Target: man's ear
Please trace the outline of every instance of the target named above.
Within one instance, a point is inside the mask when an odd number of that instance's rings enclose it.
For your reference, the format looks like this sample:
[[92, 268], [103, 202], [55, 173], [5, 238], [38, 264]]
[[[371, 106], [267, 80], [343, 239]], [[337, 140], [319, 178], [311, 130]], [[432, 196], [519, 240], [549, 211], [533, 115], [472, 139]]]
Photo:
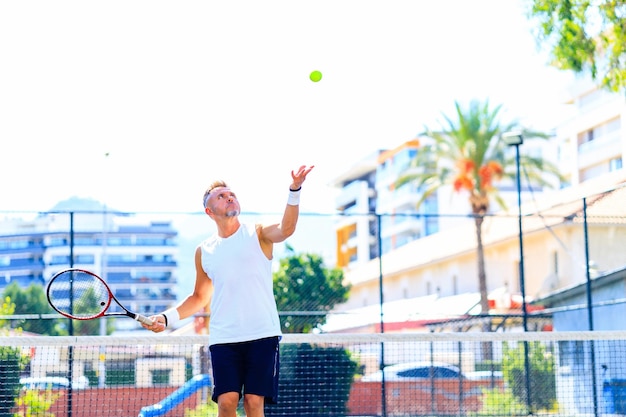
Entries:
[[213, 213], [210, 208], [206, 207], [205, 208], [205, 213], [210, 216], [214, 215], [213, 214]]

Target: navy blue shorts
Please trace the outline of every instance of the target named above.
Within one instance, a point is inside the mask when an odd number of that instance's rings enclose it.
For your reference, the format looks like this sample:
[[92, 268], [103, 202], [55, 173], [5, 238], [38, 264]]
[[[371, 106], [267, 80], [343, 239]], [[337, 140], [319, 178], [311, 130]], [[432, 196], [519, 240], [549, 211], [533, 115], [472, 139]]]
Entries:
[[214, 385], [211, 399], [216, 403], [219, 395], [229, 392], [238, 392], [240, 399], [243, 394], [253, 394], [265, 397], [265, 403], [273, 404], [277, 403], [279, 370], [279, 336], [250, 341], [228, 344], [218, 344], [210, 346], [211, 359]]

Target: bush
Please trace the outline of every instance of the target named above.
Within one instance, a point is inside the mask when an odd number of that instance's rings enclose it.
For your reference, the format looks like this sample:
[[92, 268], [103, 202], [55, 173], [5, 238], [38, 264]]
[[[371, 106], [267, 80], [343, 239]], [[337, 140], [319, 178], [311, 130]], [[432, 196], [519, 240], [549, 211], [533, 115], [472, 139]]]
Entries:
[[479, 416], [527, 416], [526, 405], [519, 402], [515, 395], [508, 388], [504, 390], [498, 388], [496, 389], [488, 389], [484, 391], [483, 406], [480, 413], [472, 413], [472, 415]]
[[[530, 374], [530, 401], [531, 411], [542, 410], [553, 410], [556, 403], [556, 385], [553, 354], [547, 350], [545, 346], [539, 342], [528, 342], [528, 351]], [[527, 404], [527, 392], [524, 343], [520, 342], [515, 348], [510, 348], [508, 344], [504, 344], [503, 373], [507, 385], [520, 403]]]
[[17, 417], [56, 417], [53, 413], [49, 412], [50, 408], [59, 397], [61, 395], [52, 392], [52, 390], [33, 390], [23, 391], [18, 399], [17, 398], [16, 404], [20, 409], [17, 414], [14, 415]]
[[14, 406], [20, 390], [20, 375], [23, 368], [23, 362], [21, 353], [18, 348], [14, 348], [5, 346], [0, 346], [0, 380], [2, 381], [0, 384], [0, 417], [13, 417], [11, 411]]
[[357, 369], [357, 363], [350, 358], [349, 352], [340, 347], [321, 347], [308, 344], [296, 345], [286, 344], [280, 346], [280, 353], [281, 357], [278, 404], [272, 405], [266, 405], [266, 416], [273, 416], [324, 416], [345, 415], [347, 410], [346, 406], [354, 376]]
[[[21, 373], [28, 362], [28, 358], [22, 354], [19, 348], [4, 346], [0, 346], [0, 417], [13, 417], [11, 411], [15, 405], [21, 386], [19, 381]], [[15, 306], [7, 296], [0, 306], [0, 314], [5, 315], [9, 315], [13, 314]], [[7, 334], [7, 326], [6, 321], [0, 319], [0, 335]]]
[[217, 404], [210, 399], [207, 399], [207, 403], [200, 404], [199, 406], [194, 409], [189, 409], [185, 410], [185, 417], [199, 417], [216, 416], [218, 411]]

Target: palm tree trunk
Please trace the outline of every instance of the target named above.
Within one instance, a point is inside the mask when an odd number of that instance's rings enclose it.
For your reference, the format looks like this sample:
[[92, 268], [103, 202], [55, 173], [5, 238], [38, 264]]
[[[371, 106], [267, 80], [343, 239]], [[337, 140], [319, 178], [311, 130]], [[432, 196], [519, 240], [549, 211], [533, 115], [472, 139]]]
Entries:
[[[478, 273], [481, 311], [483, 315], [489, 315], [489, 304], [487, 288], [486, 275], [484, 257], [484, 249], [482, 239], [482, 226], [484, 219], [482, 215], [479, 214], [475, 216], [475, 228], [477, 243], [477, 251]], [[490, 342], [482, 342], [482, 361], [491, 361], [493, 358], [493, 354], [492, 347]], [[491, 323], [486, 317], [482, 327], [483, 332], [491, 332]]]

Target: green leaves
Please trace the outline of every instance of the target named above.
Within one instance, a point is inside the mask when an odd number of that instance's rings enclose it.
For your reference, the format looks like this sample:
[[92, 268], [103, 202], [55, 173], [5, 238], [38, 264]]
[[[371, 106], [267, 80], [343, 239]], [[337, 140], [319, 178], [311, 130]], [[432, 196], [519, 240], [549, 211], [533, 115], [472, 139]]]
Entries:
[[[498, 197], [496, 182], [503, 178], [513, 180], [516, 175], [516, 162], [512, 152], [506, 152], [507, 146], [500, 138], [503, 133], [513, 130], [519, 130], [526, 140], [550, 138], [549, 134], [524, 128], [515, 121], [507, 123], [501, 122], [499, 117], [502, 105], [491, 107], [488, 100], [481, 102], [474, 99], [465, 108], [456, 101], [454, 117], [443, 115], [444, 122], [438, 130], [426, 127], [419, 139], [425, 144], [419, 148], [417, 154], [407, 169], [402, 172], [395, 184], [397, 188], [412, 182], [422, 194], [419, 204], [441, 187], [450, 184], [457, 192], [468, 192], [473, 214], [485, 214], [491, 197], [504, 209], [504, 201]], [[541, 158], [524, 154], [519, 161], [533, 185], [540, 186], [549, 185], [544, 175], [560, 177], [557, 167]]]
[[551, 65], [563, 70], [571, 70], [577, 73], [588, 72], [594, 79], [599, 79], [604, 87], [618, 93], [626, 88], [626, 3], [622, 0], [575, 1], [567, 0], [534, 0], [528, 14], [529, 18], [537, 23], [534, 34], [540, 47], [549, 49]]
[[279, 269], [274, 274], [274, 292], [277, 304], [278, 310], [283, 313], [280, 318], [283, 331], [291, 333], [309, 332], [326, 321], [326, 312], [330, 311], [336, 304], [347, 301], [349, 286], [343, 286], [343, 272], [339, 269], [329, 269], [324, 266], [322, 257], [315, 254], [304, 254], [298, 255], [294, 254], [280, 260]]

